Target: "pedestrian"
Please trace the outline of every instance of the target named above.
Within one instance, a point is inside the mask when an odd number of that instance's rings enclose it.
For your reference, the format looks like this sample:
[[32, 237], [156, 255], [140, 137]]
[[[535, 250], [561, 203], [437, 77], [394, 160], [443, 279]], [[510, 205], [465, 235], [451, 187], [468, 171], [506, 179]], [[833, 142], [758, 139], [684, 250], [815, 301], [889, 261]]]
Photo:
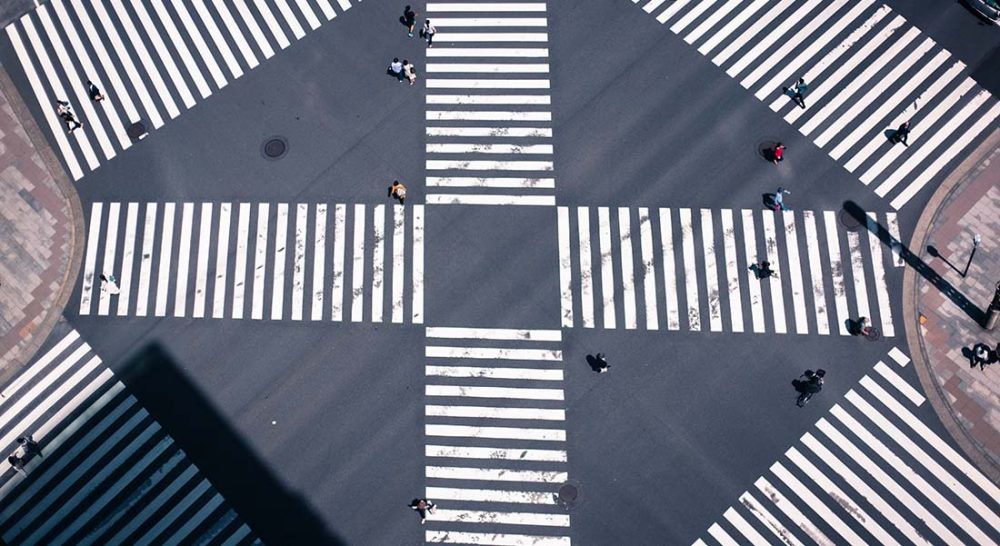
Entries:
[[783, 161], [783, 154], [787, 147], [780, 142], [777, 142], [773, 151], [772, 158], [773, 163], [777, 165], [779, 162]]
[[909, 121], [904, 121], [897, 129], [892, 138], [894, 143], [901, 143], [908, 147], [908, 135], [910, 130], [909, 127]]
[[83, 124], [77, 120], [71, 110], [70, 102], [66, 101], [57, 100], [57, 113], [67, 126], [67, 132], [72, 133], [75, 129], [83, 127]]
[[403, 64], [403, 72], [406, 79], [408, 80], [410, 85], [414, 85], [416, 81], [416, 73], [414, 65], [410, 64], [409, 61], [404, 59]]
[[412, 37], [416, 21], [417, 13], [412, 10], [410, 5], [406, 5], [402, 16], [404, 23], [408, 29], [408, 36]]
[[790, 194], [790, 191], [782, 187], [778, 187], [773, 197], [773, 207], [775, 211], [780, 211], [789, 210], [791, 209], [786, 208], [783, 201], [783, 194]]
[[25, 476], [27, 475], [25, 468], [25, 460], [15, 455], [10, 455], [7, 460], [10, 465], [17, 471], [21, 473]]
[[[799, 106], [804, 109], [806, 108], [804, 97], [808, 90], [808, 85], [801, 76], [798, 81], [794, 85], [792, 90], [792, 100]], [[782, 90], [787, 93], [790, 91], [787, 87]]]
[[769, 261], [765, 260], [759, 264], [755, 264], [750, 268], [756, 270], [755, 272], [758, 279], [765, 279], [774, 276], [775, 272], [771, 269]]
[[394, 58], [389, 66], [389, 74], [396, 76], [399, 82], [402, 83], [404, 78], [403, 71], [403, 65], [398, 58]]
[[16, 441], [24, 452], [27, 454], [36, 454], [40, 457], [44, 457], [38, 443], [34, 441], [31, 435], [29, 434], [16, 439]]
[[97, 102], [103, 101], [105, 98], [101, 93], [100, 89], [94, 84], [89, 80], [87, 80], [88, 93], [92, 101]]
[[869, 318], [862, 316], [856, 321], [853, 334], [867, 336], [871, 334], [872, 330], [871, 324]]
[[990, 363], [990, 354], [989, 347], [982, 343], [977, 343], [973, 348], [972, 368], [979, 364], [981, 370], [983, 370], [986, 365]]
[[436, 29], [431, 23], [430, 19], [427, 19], [422, 30], [420, 32], [421, 37], [425, 39], [428, 47], [432, 47], [433, 36], [436, 34]]
[[428, 499], [413, 499], [410, 504], [411, 508], [419, 513], [421, 518], [421, 524], [425, 524], [427, 513], [434, 513], [436, 506], [433, 502]]
[[595, 357], [597, 365], [597, 373], [605, 373], [609, 371], [610, 366], [604, 354], [599, 352]]
[[111, 295], [116, 295], [120, 293], [120, 288], [118, 287], [116, 279], [113, 274], [105, 275], [100, 275], [101, 285], [101, 289], [107, 292]]
[[406, 189], [405, 185], [401, 183], [397, 180], [394, 180], [392, 184], [388, 189], [389, 193], [387, 194], [391, 197], [395, 198], [399, 201], [400, 205], [403, 205], [405, 200], [406, 194]]
[[798, 407], [803, 407], [811, 398], [815, 394], [821, 391], [824, 383], [825, 370], [819, 369], [814, 372], [811, 370], [806, 370], [805, 372], [796, 383], [796, 387], [800, 392], [797, 402]]

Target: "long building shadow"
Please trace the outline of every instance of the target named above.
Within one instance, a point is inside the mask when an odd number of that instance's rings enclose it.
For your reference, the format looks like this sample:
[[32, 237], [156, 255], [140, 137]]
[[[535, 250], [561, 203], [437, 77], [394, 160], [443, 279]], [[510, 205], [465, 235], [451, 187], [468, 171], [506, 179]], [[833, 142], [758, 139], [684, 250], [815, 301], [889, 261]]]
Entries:
[[[969, 300], [948, 281], [929, 266], [919, 255], [912, 252], [906, 245], [892, 237], [886, 227], [868, 217], [866, 212], [853, 201], [846, 201], [843, 206], [844, 210], [858, 222], [865, 226], [890, 248], [899, 248], [900, 255], [905, 264], [916, 271], [966, 313], [973, 320], [978, 324], [983, 325], [987, 316], [986, 311]], [[926, 250], [933, 255], [938, 255], [937, 250], [930, 246]]]
[[140, 403], [181, 447], [232, 507], [264, 543], [276, 545], [310, 545], [337, 546], [347, 544], [332, 532], [302, 497], [286, 488], [240, 435], [184, 373], [176, 361], [159, 344], [153, 343], [125, 362], [120, 377]]

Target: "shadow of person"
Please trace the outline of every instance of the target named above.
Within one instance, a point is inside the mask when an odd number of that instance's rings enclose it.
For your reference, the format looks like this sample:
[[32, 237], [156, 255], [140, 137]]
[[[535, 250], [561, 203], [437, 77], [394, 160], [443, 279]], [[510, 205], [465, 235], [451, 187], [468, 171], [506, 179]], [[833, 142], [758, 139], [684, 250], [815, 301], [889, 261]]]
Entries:
[[776, 195], [773, 193], [764, 193], [760, 195], [762, 196], [762, 203], [766, 209], [770, 210], [774, 210], [776, 204], [774, 199]]
[[601, 370], [601, 365], [599, 360], [593, 355], [588, 354], [586, 357], [586, 361], [589, 366], [593, 372], [599, 373]]
[[970, 367], [974, 367], [976, 364], [976, 362], [973, 349], [969, 347], [963, 347], [961, 350], [961, 354], [967, 359], [968, 359], [970, 363]]
[[896, 136], [899, 131], [889, 128], [891, 129], [886, 129], [883, 133], [887, 140], [892, 143], [897, 143]]
[[401, 15], [399, 18], [400, 23], [404, 26], [408, 28], [409, 28], [409, 24], [408, 24], [406, 19], [405, 16]]
[[847, 331], [850, 335], [855, 336], [860, 335], [862, 327], [860, 320], [853, 320], [849, 318], [845, 320], [845, 327]]

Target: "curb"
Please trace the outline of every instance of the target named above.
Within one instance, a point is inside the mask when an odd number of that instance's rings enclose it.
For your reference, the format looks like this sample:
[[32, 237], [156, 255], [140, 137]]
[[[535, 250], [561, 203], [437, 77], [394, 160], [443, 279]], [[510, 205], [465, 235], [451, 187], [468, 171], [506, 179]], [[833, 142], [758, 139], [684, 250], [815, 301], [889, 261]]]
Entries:
[[[911, 357], [919, 379], [928, 400], [946, 429], [968, 458], [995, 483], [1000, 483], [1000, 467], [969, 435], [953, 411], [945, 393], [933, 376], [924, 344], [923, 336], [919, 334], [917, 271], [907, 266], [904, 270], [903, 285], [903, 310], [905, 331]], [[996, 130], [962, 162], [946, 179], [931, 197], [919, 218], [909, 245], [910, 251], [917, 256], [922, 256], [922, 250], [928, 243], [930, 228], [942, 210], [945, 203], [979, 173], [977, 166], [1000, 149], [1000, 128]]]
[[46, 311], [47, 315], [39, 325], [35, 336], [15, 362], [0, 370], [0, 385], [8, 380], [30, 362], [62, 317], [63, 310], [68, 302], [83, 262], [84, 232], [84, 214], [79, 195], [18, 91], [5, 67], [0, 66], [0, 90], [5, 94], [14, 113], [56, 184], [63, 197], [68, 203], [72, 220], [71, 225], [70, 254], [68, 266], [58, 288], [58, 294], [52, 306]]

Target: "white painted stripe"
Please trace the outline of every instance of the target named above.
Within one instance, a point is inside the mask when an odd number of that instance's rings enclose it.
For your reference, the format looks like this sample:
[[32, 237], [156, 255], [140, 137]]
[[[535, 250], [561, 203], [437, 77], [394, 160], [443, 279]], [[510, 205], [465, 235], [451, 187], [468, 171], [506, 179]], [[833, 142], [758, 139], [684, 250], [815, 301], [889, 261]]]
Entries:
[[498, 111], [459, 111], [455, 110], [443, 111], [439, 111], [427, 110], [425, 119], [429, 121], [442, 121], [446, 120], [463, 121], [551, 121], [551, 113], [547, 112]]
[[270, 209], [268, 203], [258, 203], [257, 225], [253, 279], [251, 318], [259, 321], [263, 316], [265, 279], [266, 275], [266, 257], [268, 241], [268, 228]]
[[547, 33], [480, 33], [476, 32], [472, 33], [456, 33], [438, 32], [435, 36], [435, 42], [439, 43], [456, 42], [547, 42]]
[[687, 12], [684, 17], [683, 17], [670, 27], [670, 31], [676, 34], [679, 33], [689, 26], [692, 22], [698, 18], [710, 7], [714, 4], [716, 0], [708, 0], [706, 1], [700, 2]]
[[171, 526], [182, 513], [188, 510], [204, 495], [211, 490], [211, 485], [207, 480], [201, 479], [197, 486], [184, 496], [181, 500], [172, 502], [173, 508], [168, 512], [157, 520], [155, 525], [139, 540], [135, 544], [138, 546], [148, 546], [153, 543], [154, 539], [164, 532], [167, 528]]
[[[783, 543], [792, 546], [803, 546], [801, 542], [796, 539], [794, 534], [789, 530], [748, 492], [744, 492], [739, 499], [741, 504]], [[775, 496], [769, 497], [772, 502], [781, 502]], [[767, 481], [762, 478], [757, 482], [763, 481]], [[817, 541], [820, 545], [825, 543]]]
[[723, 515], [753, 546], [767, 546], [770, 544], [763, 536], [758, 533], [754, 527], [730, 506]]
[[577, 212], [580, 260], [581, 307], [582, 323], [585, 328], [591, 328], [595, 327], [594, 312], [593, 277], [590, 232], [590, 218], [589, 207], [578, 207]]
[[902, 367], [905, 367], [910, 361], [909, 357], [904, 354], [898, 347], [893, 347], [889, 352], [889, 356], [895, 361]]
[[[775, 333], [787, 333], [782, 284], [778, 275], [770, 277], [769, 287], [771, 296], [772, 308], [775, 324]], [[766, 253], [773, 269], [777, 272], [781, 272], [780, 257], [776, 235], [774, 214], [763, 214], [763, 225]]]
[[832, 281], [831, 285], [837, 312], [837, 323], [841, 335], [849, 335], [846, 322], [850, 317], [846, 294], [846, 289], [840, 250], [840, 243], [837, 231], [837, 221], [834, 211], [824, 211], [824, 226], [826, 234]]
[[425, 80], [425, 85], [427, 89], [550, 89], [550, 81], [546, 79], [444, 79], [437, 78]]
[[334, 9], [328, 0], [316, 0], [328, 21], [336, 17], [336, 13]]
[[[254, 39], [266, 59], [274, 56], [274, 51], [244, 0], [233, 0], [233, 3], [241, 17]], [[224, 0], [214, 0], [217, 8], [224, 4]], [[236, 30], [231, 27], [231, 31]]]
[[566, 451], [562, 450], [512, 448], [479, 447], [428, 445], [425, 448], [425, 457], [464, 458], [498, 460], [512, 460], [550, 462], [567, 462]]
[[[194, 99], [174, 60], [162, 39], [159, 32], [141, 1], [137, 0], [132, 0], [131, 5], [145, 31], [137, 37], [144, 37], [150, 40], [161, 62], [187, 108], [193, 107], [195, 103]], [[199, 73], [198, 77], [193, 77], [200, 91], [209, 91], [207, 85], [202, 88], [204, 82]], [[204, 99], [209, 95], [203, 94]]]
[[364, 272], [365, 234], [364, 229], [366, 209], [364, 204], [356, 204], [354, 208], [353, 244], [352, 293], [351, 318], [352, 322], [360, 322], [363, 318], [364, 290], [363, 292]]
[[79, 315], [89, 315], [91, 310], [91, 304], [95, 282], [97, 278], [96, 269], [96, 264], [100, 233], [102, 225], [103, 203], [95, 201], [91, 208], [87, 247], [84, 264], [83, 281], [81, 289], [80, 310]]
[[915, 530], [904, 517], [897, 512], [861, 478], [852, 471], [814, 437], [810, 433], [806, 433], [802, 438], [803, 443], [818, 456], [818, 459], [822, 461], [837, 473], [873, 507], [915, 545], [928, 543], [928, 539]]
[[500, 328], [475, 328], [453, 327], [426, 327], [426, 336], [430, 338], [463, 339], [515, 340], [534, 341], [552, 341], [557, 342], [562, 340], [561, 330], [504, 329]]
[[426, 143], [426, 153], [463, 154], [471, 153], [486, 154], [546, 154], [550, 155], [554, 152], [551, 144], [525, 145], [499, 144], [468, 144], [446, 143]]
[[[151, 56], [145, 46], [141, 38], [142, 34], [137, 31], [126, 10], [123, 2], [112, 2], [111, 4], [118, 16], [118, 21], [122, 26], [139, 59], [152, 83], [153, 89], [157, 91], [159, 98], [166, 108], [170, 118], [176, 118], [180, 112]], [[110, 33], [115, 32], [115, 26], [103, 8], [103, 2], [90, 3], [101, 20], [106, 32]], [[120, 50], [116, 47], [120, 59], [129, 56], [124, 47]], [[138, 78], [138, 74], [130, 78], [134, 83]], [[147, 114], [150, 110], [150, 106], [146, 104]]]
[[452, 385], [427, 385], [424, 393], [428, 396], [461, 397], [507, 399], [542, 400], [555, 400], [562, 401], [564, 397], [562, 389], [540, 389], [524, 388], [490, 387], [460, 386]]
[[170, 281], [170, 269], [172, 257], [173, 235], [176, 205], [175, 203], [165, 203], [164, 208], [162, 230], [160, 238], [160, 251], [155, 306], [154, 310], [155, 316], [165, 316], [168, 300]]
[[657, 310], [656, 291], [656, 274], [651, 221], [648, 207], [639, 207], [640, 241], [643, 265], [643, 292], [645, 303], [646, 329], [651, 330], [657, 330], [659, 326]]
[[276, 228], [272, 288], [271, 320], [281, 320], [283, 316], [283, 301], [285, 290], [285, 275], [288, 219], [289, 219], [289, 204], [280, 202], [277, 206]]
[[136, 316], [146, 316], [148, 303], [151, 274], [152, 254], [155, 243], [154, 239], [155, 233], [155, 227], [157, 212], [157, 203], [147, 203], [144, 218], [144, 226], [143, 241], [141, 253], [139, 282], [137, 292]]
[[957, 544], [962, 542], [955, 536], [905, 490], [873, 461], [828, 422], [825, 418], [821, 418], [817, 425], [833, 442], [851, 457], [883, 487], [896, 497], [898, 502], [905, 506], [948, 544]]
[[[784, 494], [767, 480], [762, 477], [755, 482], [755, 486], [776, 506], [804, 532], [806, 536], [821, 546], [834, 546], [833, 542], [800, 511], [795, 506]], [[840, 502], [851, 502], [847, 497], [833, 497]], [[791, 533], [785, 529], [784, 531], [790, 540], [798, 542]], [[827, 480], [821, 474], [817, 476], [809, 475], [812, 479]], [[819, 474], [818, 469], [812, 468]], [[788, 451], [794, 451], [793, 447]]]
[[213, 318], [223, 318], [224, 312], [227, 281], [229, 252], [229, 245], [231, 225], [231, 213], [232, 207], [231, 203], [220, 203], [219, 231], [217, 237], [217, 247], [214, 288], [213, 293], [213, 309], [212, 314]]
[[288, 25], [296, 39], [302, 39], [305, 35], [305, 31], [295, 16], [286, 0], [273, 0], [279, 11]]
[[733, 211], [729, 209], [721, 209], [721, 215], [727, 278], [728, 295], [733, 332], [743, 332], [744, 328], [741, 296], [740, 281], [742, 271], [738, 261]]
[[[656, 18], [659, 23], [664, 24], [672, 17], [688, 4], [691, 0], [676, 0], [669, 5], [664, 11], [659, 14]], [[655, 9], [654, 3], [652, 2], [645, 7], [644, 10], [652, 8]]]
[[[114, 275], [116, 271], [115, 266], [115, 260], [119, 222], [120, 208], [120, 203], [110, 203], [108, 211], [107, 233], [105, 237], [104, 254], [101, 267], [95, 274], [99, 276], [100, 274], [109, 275]], [[110, 305], [111, 294], [102, 288], [99, 294], [99, 307], [98, 314], [103, 316], [108, 314]]]
[[712, 11], [711, 15], [692, 31], [684, 37], [684, 41], [689, 44], [692, 44], [703, 36], [707, 32], [715, 26], [719, 21], [724, 19], [737, 6], [743, 2], [740, 0], [729, 0], [719, 8]]
[[[160, 22], [163, 26], [173, 46], [180, 55], [182, 62], [191, 76], [202, 97], [206, 98], [211, 95], [211, 91], [197, 64], [163, 4], [162, 0], [153, 0], [152, 4]], [[214, 60], [210, 54], [196, 27], [188, 28], [188, 35], [194, 43], [196, 49], [200, 49], [203, 58], [212, 75], [220, 88], [224, 86], [226, 82]]]
[[425, 70], [429, 73], [502, 73], [506, 74], [511, 73], [532, 73], [547, 74], [550, 66], [546, 63], [534, 63], [530, 64], [526, 63], [427, 63]]
[[723, 546], [739, 546], [739, 543], [735, 540], [720, 526], [716, 523], [713, 523], [708, 532], [712, 536]]
[[346, 204], [336, 204], [334, 212], [334, 237], [333, 268], [332, 272], [333, 278], [331, 289], [331, 321], [342, 321], [344, 298], [345, 247], [346, 243]]
[[403, 205], [393, 205], [393, 236], [392, 289], [392, 299], [391, 322], [396, 323], [402, 323], [404, 312], [405, 266], [405, 209]]
[[[226, 541], [221, 544], [221, 546], [237, 546], [245, 540], [246, 536], [250, 534], [250, 528], [244, 523], [240, 528], [235, 531]], [[256, 540], [253, 544], [259, 544], [260, 540]]]
[[[817, 0], [810, 0], [802, 4], [799, 4], [794, 12], [780, 18], [780, 23], [763, 37], [754, 41], [754, 46], [727, 70], [727, 74], [735, 78], [752, 63], [759, 60], [760, 56], [775, 43], [781, 40], [781, 50], [786, 52], [791, 51], [799, 44], [793, 39], [785, 38], [785, 34], [794, 27], [798, 25], [802, 19], [808, 15], [821, 3]], [[802, 25], [802, 30], [806, 31], [818, 25], [826, 20], [832, 12], [839, 8], [842, 2], [836, 1], [828, 3], [827, 9], [819, 14], [810, 16], [807, 24]], [[780, 51], [768, 56], [765, 61], [759, 64], [775, 66], [780, 65], [783, 57]], [[742, 35], [737, 43], [743, 39]], [[750, 85], [744, 85], [746, 89]]]
[[[936, 78], [928, 88], [922, 91], [914, 101], [903, 112], [898, 112], [895, 118], [888, 125], [895, 129], [904, 121], [910, 120], [927, 105], [932, 104], [934, 99], [941, 91], [950, 86], [955, 79], [961, 76], [966, 67], [964, 63], [956, 60], [944, 74]], [[887, 143], [885, 136], [880, 132], [875, 134], [869, 142], [863, 149], [852, 156], [845, 166], [848, 171], [853, 172], [876, 151]], [[922, 118], [921, 124], [930, 127], [940, 114], [947, 110], [946, 104], [950, 105], [960, 97], [962, 93], [957, 89], [971, 89], [975, 82], [970, 79], [966, 78], [950, 96], [936, 106], [932, 113]], [[880, 158], [879, 163], [884, 160], [886, 165], [890, 163], [903, 151], [901, 147], [893, 146], [882, 156], [893, 156], [888, 159]], [[871, 179], [862, 178], [862, 182], [869, 184]]]
[[[748, 284], [750, 299], [750, 306], [752, 314], [753, 328], [755, 333], [762, 333], [766, 331], [766, 325], [764, 316], [761, 281], [757, 279], [748, 277]], [[754, 222], [754, 215], [752, 210], [742, 209], [742, 223], [746, 261], [749, 265], [758, 263], [758, 253]]]
[[296, 0], [296, 4], [306, 20], [311, 29], [314, 30], [320, 26], [320, 22], [316, 15], [306, 0]]
[[865, 279], [864, 262], [864, 258], [861, 252], [860, 241], [860, 235], [856, 232], [848, 231], [847, 235], [851, 260], [852, 272], [858, 311], [859, 316], [870, 317], [870, 311], [867, 292], [867, 284]]
[[[250, 69], [255, 68], [259, 63], [253, 51], [244, 37], [242, 31], [236, 22], [229, 9], [223, 0], [212, 0], [212, 4], [215, 8], [244, 59]], [[204, 0], [195, 0], [196, 7], [204, 2]], [[202, 18], [206, 20], [210, 18], [209, 14], [203, 13]], [[254, 28], [251, 26], [251, 34], [254, 34]], [[239, 5], [241, 1], [234, 2]], [[256, 29], [258, 34], [260, 29]]]
[[565, 431], [554, 429], [521, 428], [507, 427], [481, 427], [475, 426], [453, 425], [427, 424], [425, 428], [425, 435], [433, 437], [439, 436], [448, 437], [480, 438], [495, 439], [504, 439], [534, 441], [555, 441], [562, 442], [566, 441]]
[[705, 264], [706, 287], [709, 310], [710, 327], [711, 331], [722, 331], [722, 325], [721, 306], [716, 258], [712, 213], [710, 209], [701, 209], [701, 226], [703, 249]]
[[417, 324], [423, 324], [424, 300], [423, 288], [424, 282], [424, 205], [415, 205], [413, 209], [413, 236], [412, 279], [412, 323]]
[[676, 330], [680, 329], [679, 308], [677, 293], [677, 283], [673, 241], [673, 232], [671, 210], [667, 208], [659, 208], [660, 230], [664, 269], [664, 282], [667, 319], [667, 326], [669, 330]]
[[543, 2], [531, 3], [516, 3], [512, 2], [496, 3], [435, 3], [427, 3], [425, 10], [428, 12], [542, 12], [546, 11], [546, 4]]
[[601, 268], [601, 277], [603, 312], [603, 326], [607, 329], [616, 329], [613, 265], [613, 258], [611, 240], [611, 234], [610, 211], [608, 207], [598, 207]]
[[426, 51], [427, 57], [432, 58], [440, 57], [453, 58], [486, 57], [497, 58], [547, 58], [549, 54], [548, 48], [433, 48]]
[[820, 254], [820, 242], [818, 237], [814, 211], [804, 211], [803, 215], [806, 237], [806, 247], [809, 260], [809, 266], [814, 309], [818, 333], [822, 335], [829, 335], [830, 331], [822, 268]]
[[195, 296], [192, 315], [195, 319], [204, 317], [207, 285], [207, 274], [209, 258], [209, 250], [213, 210], [213, 203], [202, 203], [201, 205], [197, 260], [196, 267]]
[[504, 379], [535, 380], [542, 381], [560, 381], [564, 380], [562, 370], [558, 369], [512, 368], [490, 367], [458, 366], [441, 366], [427, 365], [425, 372], [427, 376], [461, 377], [467, 378]]
[[527, 408], [472, 406], [452, 406], [426, 405], [424, 414], [429, 417], [460, 417], [494, 419], [512, 419], [558, 421], [565, 421], [565, 410], [559, 409]]
[[563, 327], [570, 327], [574, 326], [573, 307], [572, 278], [572, 255], [570, 247], [570, 230], [569, 213], [567, 207], [558, 207], [557, 212], [560, 283], [561, 323]]
[[[957, 469], [985, 492], [991, 498], [995, 499], [1000, 498], [1000, 489], [974, 466], [961, 454], [954, 449], [944, 440], [936, 434], [915, 415], [905, 408], [875, 382], [866, 376], [860, 382], [867, 389], [898, 417]], [[889, 369], [883, 365], [881, 366], [887, 370]]]
[[819, 515], [821, 520], [830, 526], [844, 538], [848, 544], [865, 544], [864, 540], [860, 537], [839, 517], [831, 510], [800, 481], [782, 465], [776, 462], [769, 468], [772, 472], [806, 503], [809, 508]]
[[886, 228], [892, 241], [890, 249], [891, 249], [892, 260], [894, 267], [903, 267], [905, 262], [902, 256], [902, 240], [900, 236], [900, 230], [898, 220], [895, 212], [886, 212]]
[[463, 501], [482, 502], [491, 502], [525, 504], [556, 505], [555, 495], [550, 492], [518, 491], [483, 489], [450, 488], [436, 487], [427, 487], [425, 491], [427, 498]]
[[701, 331], [700, 304], [698, 288], [698, 275], [694, 244], [693, 223], [691, 209], [681, 208], [679, 212], [681, 230], [685, 281], [688, 325], [690, 330]]
[[792, 287], [793, 307], [795, 312], [796, 334], [808, 334], [808, 321], [806, 315], [805, 291], [801, 269], [802, 263], [799, 256], [797, 233], [794, 214], [792, 211], [783, 211], [782, 215], [784, 222], [785, 236], [788, 258], [788, 267]]
[[729, 45], [721, 52], [712, 59], [713, 64], [720, 66], [724, 63], [735, 53], [747, 44], [754, 40], [758, 33], [775, 20], [787, 20], [787, 17], [778, 18], [780, 14], [793, 4], [790, 0], [781, 0], [779, 3], [769, 7], [767, 13], [767, 17], [759, 17], [739, 36], [733, 39], [728, 40]]
[[351, 6], [349, 0], [337, 0], [338, 4], [342, 9], [343, 11], [347, 11]]
[[[199, 510], [185, 518], [184, 524], [165, 542], [161, 543], [165, 546], [177, 546], [182, 540], [187, 539], [193, 530], [198, 526], [221, 505], [224, 501], [223, 497], [216, 492], [207, 503], [201, 506]], [[197, 537], [189, 537], [193, 539]]]
[[499, 17], [489, 18], [485, 17], [463, 18], [442, 18], [434, 17], [434, 26], [443, 28], [450, 27], [545, 27], [548, 20], [544, 17], [530, 18]]
[[194, 204], [186, 201], [182, 208], [182, 218], [178, 259], [178, 270], [176, 275], [177, 287], [175, 295], [174, 316], [179, 317], [185, 316], [190, 259], [191, 241], [194, 212]]
[[[426, 103], [430, 105], [539, 105], [547, 105], [551, 104], [551, 99], [549, 95], [457, 95], [429, 94], [426, 98]], [[437, 51], [432, 48], [430, 51]]]
[[[220, 89], [226, 85], [227, 81], [198, 28], [195, 24], [189, 12], [182, 2], [174, 5], [182, 24], [194, 43], [195, 48], [201, 56], [216, 84]], [[216, 46], [220, 49], [227, 63], [232, 56], [227, 44], [216, 42]], [[214, 27], [214, 21], [204, 21], [211, 34]], [[163, 0], [157, 0], [158, 4]], [[216, 27], [215, 32], [219, 32]]]
[[878, 310], [881, 323], [883, 337], [894, 337], [895, 333], [892, 317], [891, 304], [888, 293], [888, 289], [882, 255], [882, 244], [875, 232], [878, 228], [875, 214], [869, 212], [867, 223], [868, 231], [867, 235], [878, 304]]
[[[905, 85], [901, 87], [890, 98], [879, 101], [879, 107], [856, 125], [854, 130], [845, 137], [841, 141], [830, 153], [831, 158], [838, 160], [853, 146], [865, 136], [870, 134], [886, 116], [898, 109], [899, 105], [917, 89], [950, 55], [947, 51], [941, 50], [928, 62], [922, 63], [918, 72], [905, 80]], [[867, 95], [872, 95], [883, 90], [879, 88], [873, 88]], [[859, 108], [856, 104], [852, 104], [852, 110]], [[917, 100], [923, 100], [923, 97], [918, 95]], [[838, 117], [838, 124], [844, 118]], [[928, 38], [926, 42], [934, 43]]]
[[[243, 71], [213, 18], [208, 10], [204, 0], [192, 0], [193, 5], [202, 23], [206, 28], [217, 51], [219, 51], [233, 78], [239, 78], [243, 75]], [[185, 27], [193, 26], [193, 19], [185, 7], [181, 14]], [[227, 8], [222, 16], [224, 24], [228, 24], [232, 20]], [[251, 68], [255, 67], [256, 62], [251, 63], [251, 58], [247, 57], [247, 61]], [[207, 44], [203, 44], [199, 47], [204, 47], [207, 56]]]
[[426, 466], [426, 478], [498, 481], [552, 483], [561, 483], [567, 481], [567, 472], [520, 470], [514, 470], [502, 468], [485, 468]]
[[[6, 402], [23, 387], [31, 382], [31, 380], [46, 368], [70, 346], [74, 344], [79, 338], [79, 334], [76, 330], [72, 330], [50, 349], [40, 358], [30, 364], [26, 370], [17, 376], [15, 380], [4, 388], [0, 395]], [[85, 349], [78, 348], [69, 358], [77, 360], [90, 349], [87, 345]], [[53, 381], [52, 372], [46, 371], [46, 375], [41, 376], [44, 383], [51, 376]], [[14, 418], [16, 413], [8, 415], [5, 418]], [[79, 352], [79, 356], [71, 356], [77, 352]], [[64, 365], [61, 361], [59, 366]]]
[[557, 362], [562, 360], [562, 351], [545, 349], [521, 349], [477, 347], [451, 347], [429, 345], [425, 347], [425, 356], [431, 358], [491, 359], [512, 360], [528, 360], [551, 361]]
[[132, 286], [133, 269], [135, 249], [137, 220], [138, 214], [138, 203], [130, 202], [127, 209], [126, 223], [123, 246], [123, 260], [120, 272], [120, 292], [118, 296], [117, 313], [118, 316], [127, 316], [129, 307], [129, 298]]
[[[978, 117], [973, 125], [953, 141], [952, 145], [943, 152], [938, 154], [930, 165], [923, 168], [918, 176], [895, 198], [890, 203], [894, 209], [899, 210], [903, 206], [924, 187], [929, 183], [932, 178], [964, 149], [971, 143], [976, 142], [981, 132], [987, 128], [993, 126], [994, 122], [1000, 114], [1000, 102], [998, 102], [986, 113]], [[933, 148], [931, 142], [952, 132], [943, 130], [932, 139], [919, 148], [910, 165], [915, 165], [919, 160], [915, 156], [928, 155]], [[957, 126], [962, 122], [957, 118], [964, 117], [965, 109], [956, 118], [952, 118], [945, 127]], [[892, 176], [897, 177], [899, 171], [895, 171]]]
[[547, 138], [552, 136], [552, 128], [526, 127], [426, 127], [426, 134], [429, 136], [451, 136], [474, 137], [514, 137]]
[[569, 515], [563, 514], [530, 513], [522, 512], [500, 512], [469, 510], [460, 510], [438, 509], [428, 515], [428, 520], [434, 521], [458, 522], [484, 524], [502, 524], [548, 526], [553, 527], [569, 527], [570, 521]]
[[312, 293], [311, 320], [323, 320], [323, 306], [325, 290], [325, 264], [327, 217], [327, 204], [317, 204], [316, 213], [314, 235], [313, 262]]
[[305, 260], [307, 241], [308, 204], [298, 203], [296, 209], [295, 236], [295, 245], [293, 259], [293, 268], [292, 303], [291, 320], [302, 320], [304, 304], [305, 274]]
[[425, 535], [425, 541], [429, 543], [454, 543], [478, 545], [509, 546], [570, 546], [570, 537], [511, 534], [484, 533], [426, 530]]
[[916, 407], [924, 404], [925, 398], [905, 380], [890, 368], [880, 361], [873, 369], [894, 386], [897, 390], [911, 401]]
[[618, 207], [618, 228], [621, 257], [622, 284], [623, 294], [624, 320], [626, 329], [633, 329], [637, 328], [636, 309], [635, 280], [634, 275], [633, 246], [629, 207]]
[[430, 205], [462, 204], [469, 205], [515, 205], [538, 206], [555, 206], [555, 196], [496, 195], [477, 195], [455, 194], [428, 194], [425, 199], [426, 203]]
[[255, 5], [263, 18], [265, 23], [281, 49], [287, 48], [290, 44], [288, 39], [273, 13], [265, 0], [254, 0]]
[[384, 257], [385, 235], [385, 205], [379, 204], [374, 207], [372, 216], [374, 237], [372, 251], [372, 275], [371, 320], [376, 323], [382, 322], [383, 314], [384, 288], [384, 277], [385, 261]]

